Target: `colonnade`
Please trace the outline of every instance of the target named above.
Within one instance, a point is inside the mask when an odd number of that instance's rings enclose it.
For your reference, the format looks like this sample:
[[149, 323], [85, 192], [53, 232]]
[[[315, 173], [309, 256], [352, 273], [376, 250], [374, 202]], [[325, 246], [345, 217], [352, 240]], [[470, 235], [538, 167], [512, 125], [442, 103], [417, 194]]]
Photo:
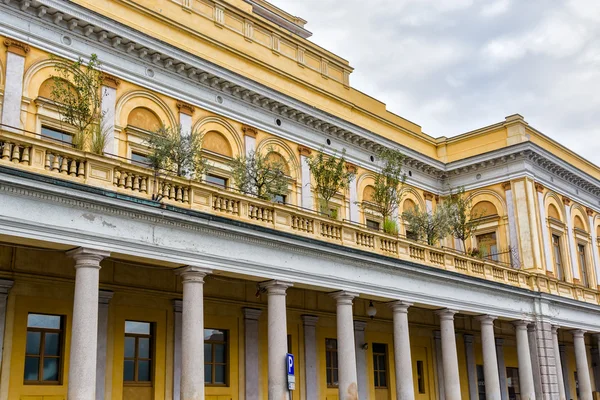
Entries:
[[[96, 398], [96, 372], [99, 268], [101, 260], [110, 255], [106, 252], [80, 248], [67, 253], [75, 260], [76, 275], [73, 320], [72, 324], [68, 400], [91, 400]], [[519, 377], [522, 399], [566, 399], [558, 341], [558, 328], [525, 320], [514, 321], [518, 357]], [[190, 266], [177, 270], [183, 281], [180, 396], [180, 400], [204, 400], [204, 335], [198, 334], [204, 330], [203, 286], [205, 277], [212, 272], [209, 268]], [[289, 399], [286, 376], [287, 328], [286, 292], [294, 283], [273, 279], [260, 285], [268, 296], [268, 399]], [[360, 294], [346, 291], [340, 291], [330, 294], [337, 301], [337, 325], [339, 384], [339, 399], [359, 399], [359, 382], [357, 373], [355, 333], [353, 314], [353, 300]], [[408, 311], [412, 304], [398, 300], [389, 303], [393, 313], [393, 325], [396, 396], [398, 400], [415, 400], [408, 317]], [[440, 321], [441, 357], [437, 372], [444, 400], [462, 400], [454, 318], [458, 311], [449, 308], [436, 311]], [[494, 332], [495, 315], [483, 315], [477, 318], [480, 323], [486, 394], [487, 400], [503, 400], [498, 364], [497, 343]], [[592, 400], [592, 389], [583, 330], [574, 330], [573, 335], [581, 400]], [[316, 379], [315, 373], [307, 373], [307, 379]], [[309, 333], [314, 331], [314, 323], [307, 325]], [[540, 382], [541, 391], [536, 388], [536, 379]], [[530, 348], [531, 342], [538, 348]], [[533, 368], [536, 362], [540, 368]]]

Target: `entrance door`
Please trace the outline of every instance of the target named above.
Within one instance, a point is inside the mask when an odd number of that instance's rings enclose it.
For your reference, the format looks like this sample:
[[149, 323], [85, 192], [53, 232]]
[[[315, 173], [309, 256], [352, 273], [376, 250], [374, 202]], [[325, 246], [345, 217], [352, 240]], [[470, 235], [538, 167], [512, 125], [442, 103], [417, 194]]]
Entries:
[[413, 365], [413, 375], [415, 396], [415, 400], [430, 400], [434, 398], [433, 393], [430, 383], [430, 377], [428, 365], [429, 356], [427, 347], [415, 346], [411, 346], [411, 353]]
[[375, 400], [389, 400], [390, 396], [388, 358], [388, 348], [387, 344], [372, 343], [373, 355], [373, 366], [374, 376], [375, 396]]

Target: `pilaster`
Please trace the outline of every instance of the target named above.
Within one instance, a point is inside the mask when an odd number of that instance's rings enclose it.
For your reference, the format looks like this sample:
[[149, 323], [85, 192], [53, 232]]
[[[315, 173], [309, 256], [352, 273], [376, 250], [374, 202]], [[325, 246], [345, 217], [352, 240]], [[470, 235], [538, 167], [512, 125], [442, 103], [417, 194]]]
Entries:
[[261, 396], [260, 386], [259, 382], [260, 362], [261, 356], [259, 350], [259, 319], [262, 314], [262, 310], [253, 308], [243, 308], [245, 332], [245, 350], [244, 354], [245, 376], [245, 400], [259, 400]]
[[8, 38], [3, 41], [7, 51], [5, 73], [6, 71], [4, 93], [1, 123], [4, 128], [22, 129], [21, 116], [21, 108], [23, 89], [23, 79], [24, 75], [25, 59], [30, 50], [29, 45], [13, 39]]

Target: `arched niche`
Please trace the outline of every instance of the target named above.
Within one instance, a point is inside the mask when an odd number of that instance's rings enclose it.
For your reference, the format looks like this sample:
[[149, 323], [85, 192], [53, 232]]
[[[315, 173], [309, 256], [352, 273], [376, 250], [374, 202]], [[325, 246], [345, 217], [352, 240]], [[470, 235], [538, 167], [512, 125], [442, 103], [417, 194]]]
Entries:
[[[216, 132], [226, 139], [229, 148], [229, 152], [226, 145], [220, 150], [231, 155], [227, 157], [236, 157], [241, 154], [244, 154], [244, 145], [241, 136], [236, 131], [234, 127], [226, 120], [222, 118], [214, 116], [210, 116], [200, 120], [195, 123], [192, 128], [195, 131], [201, 132], [204, 134], [203, 149], [213, 151], [211, 148], [215, 149], [219, 141], [223, 144], [222, 139], [218, 139], [214, 134], [215, 144], [210, 144], [211, 139], [209, 134], [212, 132]], [[219, 154], [223, 153], [217, 152]]]
[[579, 229], [586, 231], [586, 227], [580, 216], [576, 215], [574, 218], [574, 228]]
[[414, 208], [414, 207], [418, 207], [421, 211], [428, 209], [427, 208], [425, 201], [419, 192], [412, 187], [404, 186], [404, 187], [401, 193], [402, 195], [402, 204], [399, 210], [401, 212], [407, 211]]
[[[484, 212], [484, 216], [489, 216], [496, 215], [503, 218], [506, 214], [506, 204], [504, 198], [494, 190], [488, 189], [480, 189], [469, 194], [467, 198], [473, 206], [473, 211], [479, 210]], [[474, 215], [478, 215], [475, 212]]]
[[135, 107], [129, 114], [127, 120], [127, 126], [137, 128], [145, 131], [152, 132], [156, 132], [160, 128], [162, 124], [159, 118], [156, 113], [149, 109], [145, 107]]
[[498, 211], [496, 207], [492, 202], [485, 200], [476, 203], [472, 208], [472, 215], [483, 218], [483, 217], [487, 217], [498, 216]]
[[36, 98], [40, 96], [39, 92], [43, 84], [54, 75], [56, 75], [55, 65], [56, 67], [56, 61], [51, 59], [41, 59], [31, 64], [24, 73], [23, 82], [23, 97]]
[[375, 187], [372, 185], [366, 185], [363, 191], [362, 197], [363, 201], [369, 202], [373, 202], [373, 197], [375, 193]]
[[547, 216], [555, 220], [565, 223], [564, 205], [562, 199], [556, 194], [552, 192], [548, 192], [544, 198], [544, 202], [547, 212]]
[[169, 107], [163, 99], [151, 92], [144, 90], [134, 90], [125, 93], [117, 100], [116, 107], [116, 125], [120, 127], [124, 127], [128, 125], [131, 112], [138, 108], [144, 108], [151, 111], [158, 119], [161, 125], [166, 125], [172, 127], [178, 126], [177, 120]]
[[225, 136], [219, 132], [214, 130], [208, 132], [204, 134], [202, 145], [202, 149], [217, 154], [227, 157], [233, 157], [233, 153], [232, 148], [229, 142]]
[[409, 199], [405, 199], [402, 206], [402, 212], [405, 212], [413, 210], [417, 207], [417, 205], [412, 199], [408, 198]]
[[290, 176], [290, 169], [288, 164], [284, 157], [279, 153], [275, 151], [271, 151], [267, 153], [266, 158], [267, 162], [270, 163], [277, 164], [281, 164], [283, 167], [284, 172], [286, 176]]
[[268, 153], [274, 152], [280, 155], [284, 160], [289, 170], [288, 176], [297, 181], [300, 167], [297, 151], [293, 151], [291, 147], [284, 141], [278, 138], [271, 137], [263, 140], [257, 145], [256, 150], [258, 152], [270, 154]]
[[588, 220], [586, 211], [582, 207], [578, 205], [574, 205], [572, 208], [572, 219], [574, 228], [579, 229], [583, 231], [588, 232]]
[[561, 221], [562, 219], [562, 214], [558, 211], [557, 207], [553, 204], [549, 204], [548, 207], [548, 217]]

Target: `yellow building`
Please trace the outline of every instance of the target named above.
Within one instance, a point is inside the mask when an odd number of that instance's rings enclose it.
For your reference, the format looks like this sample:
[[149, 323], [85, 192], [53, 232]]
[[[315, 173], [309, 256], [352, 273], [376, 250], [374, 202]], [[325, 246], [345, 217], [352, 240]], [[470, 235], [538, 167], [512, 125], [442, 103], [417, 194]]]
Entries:
[[[351, 88], [349, 62], [311, 43], [303, 21], [262, 0], [37, 0], [0, 1], [0, 319], [0, 400], [191, 399], [223, 400], [488, 399], [509, 400], [597, 398], [600, 387], [600, 261], [598, 252], [600, 225], [600, 169], [537, 131], [519, 115], [508, 116], [502, 122], [451, 138], [431, 138], [416, 124], [386, 111], [386, 105]], [[57, 58], [89, 58], [94, 53], [102, 63], [101, 105], [108, 134], [102, 156], [72, 145], [75, 128], [64, 122], [52, 93]], [[148, 137], [162, 125], [205, 133], [201, 154], [212, 166], [201, 180], [159, 175], [147, 167]], [[433, 213], [457, 187], [464, 187], [479, 221], [465, 248], [449, 235], [430, 245], [420, 242], [398, 214], [416, 208]], [[289, 191], [273, 202], [236, 192], [229, 167], [234, 158], [256, 152], [285, 163]], [[381, 216], [369, 206], [380, 162], [377, 155], [386, 147], [405, 153], [406, 184], [395, 220], [400, 234], [384, 233]], [[333, 197], [329, 216], [319, 212], [308, 160], [318, 152], [345, 157], [355, 176], [347, 189]], [[294, 374], [289, 374], [288, 352], [293, 358]]]

